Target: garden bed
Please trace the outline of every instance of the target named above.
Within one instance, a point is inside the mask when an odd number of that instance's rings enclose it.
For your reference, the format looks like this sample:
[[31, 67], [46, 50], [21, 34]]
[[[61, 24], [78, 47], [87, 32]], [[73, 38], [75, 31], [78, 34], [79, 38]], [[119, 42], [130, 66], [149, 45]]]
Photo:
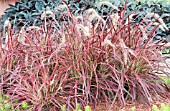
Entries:
[[[133, 111], [132, 109], [134, 108], [137, 110], [133, 110], [136, 111], [153, 111], [152, 106], [155, 105], [157, 105], [160, 109], [160, 105], [163, 103], [167, 105], [170, 105], [170, 99], [166, 98], [161, 98], [161, 100], [159, 101], [154, 100], [154, 101], [152, 105], [146, 104], [148, 103], [144, 104], [140, 101], [135, 103], [137, 104], [134, 105], [129, 102], [130, 103], [125, 106], [126, 107], [119, 105], [121, 104], [117, 103], [114, 104], [112, 109], [110, 110], [113, 111]], [[98, 105], [98, 106], [96, 111], [109, 111], [107, 110], [108, 108], [107, 109], [108, 106], [103, 105], [105, 104], [102, 104]]]
[[[19, 13], [14, 14], [14, 12], [21, 12], [20, 8], [14, 8], [15, 10], [8, 10], [11, 15], [11, 20], [4, 18], [5, 23], [3, 28], [7, 30], [3, 36], [4, 39], [0, 53], [2, 55], [0, 59], [1, 77], [1, 82], [0, 86], [2, 95], [5, 99], [1, 103], [5, 106], [4, 109], [11, 110], [19, 108], [26, 110], [30, 109], [35, 111], [58, 110], [64, 108], [62, 111], [70, 111], [76, 109], [76, 111], [89, 105], [94, 109], [98, 111], [107, 111], [109, 107], [111, 107], [110, 111], [135, 111], [134, 109], [147, 111], [152, 109], [152, 104], [160, 106], [162, 103], [169, 104], [170, 99], [165, 98], [170, 96], [168, 83], [165, 81], [169, 72], [170, 62], [169, 55], [162, 58], [160, 54], [164, 44], [162, 44], [163, 41], [152, 43], [155, 39], [156, 31], [159, 30], [159, 25], [168, 30], [166, 26], [162, 21], [158, 14], [151, 13], [144, 15], [142, 21], [136, 22], [133, 21], [134, 14], [126, 15], [126, 5], [119, 9], [108, 2], [100, 2], [98, 7], [102, 9], [104, 5], [108, 5], [107, 7], [113, 8], [114, 13], [109, 12], [108, 20], [105, 19], [105, 14], [101, 12], [98, 13], [95, 7], [86, 10], [83, 16], [77, 16], [74, 11], [71, 13], [71, 6], [64, 2], [58, 6], [53, 11], [43, 9], [38, 16], [26, 16], [29, 15], [34, 15], [35, 12], [27, 14], [26, 9], [22, 9], [25, 13]], [[42, 8], [39, 4], [47, 8], [46, 4], [41, 3], [37, 1], [36, 7], [32, 6], [32, 1], [24, 4], [27, 5], [36, 11]], [[41, 24], [35, 25], [31, 24], [30, 17], [33, 17], [32, 20], [39, 17], [36, 22]], [[62, 15], [56, 15], [57, 13], [62, 14], [58, 9], [63, 7]], [[19, 21], [22, 19], [16, 19], [16, 14], [18, 18], [24, 17], [23, 21]], [[23, 7], [23, 3], [19, 3], [19, 7]], [[28, 25], [17, 24], [22, 22]], [[148, 16], [156, 20], [151, 20]], [[160, 23], [154, 22], [157, 21], [161, 21]], [[110, 103], [103, 102], [105, 101]]]

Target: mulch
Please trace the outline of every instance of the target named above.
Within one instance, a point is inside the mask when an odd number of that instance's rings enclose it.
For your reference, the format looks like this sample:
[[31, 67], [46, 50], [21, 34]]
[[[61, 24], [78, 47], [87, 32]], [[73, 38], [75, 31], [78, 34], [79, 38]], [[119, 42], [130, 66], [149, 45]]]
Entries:
[[[118, 102], [114, 102], [116, 103], [114, 104], [112, 109], [109, 111], [132, 111], [132, 107], [135, 107], [136, 110], [134, 111], [153, 111], [152, 109], [152, 105], [156, 105], [160, 108], [161, 103], [163, 103], [167, 105], [170, 105], [170, 98], [161, 98], [161, 100], [157, 101], [159, 100], [153, 100], [155, 101], [151, 104], [149, 104], [145, 103], [145, 104], [140, 101], [137, 101], [136, 104], [130, 104], [130, 103], [125, 106], [121, 106]], [[108, 105], [106, 107], [105, 103], [101, 103], [101, 104], [97, 106], [96, 110], [93, 109], [92, 111], [108, 111], [108, 110], [110, 106], [110, 104], [106, 104]]]

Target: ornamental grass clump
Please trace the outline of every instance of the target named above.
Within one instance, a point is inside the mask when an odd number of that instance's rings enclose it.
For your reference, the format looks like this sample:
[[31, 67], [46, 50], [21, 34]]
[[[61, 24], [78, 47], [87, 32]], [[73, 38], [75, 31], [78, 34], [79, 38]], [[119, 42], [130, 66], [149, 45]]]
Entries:
[[[77, 17], [71, 14], [67, 5], [67, 12], [63, 13], [68, 19], [67, 23], [55, 29], [53, 27], [54, 23], [49, 20], [50, 25], [47, 28], [45, 24], [37, 28], [26, 28], [23, 27], [18, 35], [12, 35], [12, 29], [9, 27], [7, 35], [8, 39], [1, 49], [1, 57], [0, 61], [1, 65], [1, 85], [0, 83], [1, 92], [10, 95], [10, 99], [13, 107], [21, 106], [23, 102], [29, 103], [28, 109], [35, 110], [58, 110], [62, 108], [63, 104], [66, 105], [67, 111], [75, 109], [80, 103], [82, 108], [88, 105], [95, 106], [102, 101], [110, 105], [110, 110], [116, 101], [117, 101], [126, 106], [127, 101], [134, 103], [140, 99], [144, 102], [153, 103], [153, 96], [157, 99], [170, 96], [168, 90], [170, 86], [163, 81], [155, 71], [159, 71], [159, 67], [157, 64], [160, 60], [160, 52], [164, 45], [160, 41], [156, 44], [152, 42], [155, 32], [159, 25], [155, 26], [152, 30], [148, 30], [148, 26], [145, 21], [139, 23], [135, 23], [129, 19], [129, 16], [125, 16], [126, 8], [118, 13], [117, 11], [114, 15], [108, 15], [106, 20], [103, 19], [93, 11], [89, 14], [88, 12], [93, 9], [88, 10], [81, 17]], [[91, 24], [94, 19], [95, 24]], [[117, 21], [112, 21], [117, 18]]]

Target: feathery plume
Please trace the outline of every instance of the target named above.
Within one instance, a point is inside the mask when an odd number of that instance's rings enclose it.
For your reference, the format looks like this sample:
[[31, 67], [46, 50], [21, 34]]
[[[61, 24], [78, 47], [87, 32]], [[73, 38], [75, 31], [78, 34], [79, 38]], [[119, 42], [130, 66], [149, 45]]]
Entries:
[[100, 3], [96, 6], [99, 8], [103, 5], [106, 5], [118, 11], [119, 11], [119, 9], [111, 3], [107, 1], [102, 1], [104, 2], [98, 2]]
[[[165, 28], [165, 30], [169, 30], [167, 26], [165, 24], [163, 20], [158, 14], [154, 13], [149, 13], [145, 16], [144, 20], [145, 19], [149, 17], [153, 17], [157, 20], [159, 21], [162, 26], [162, 27], [160, 28]], [[163, 29], [163, 30], [164, 30], [164, 29]]]
[[51, 11], [44, 11], [41, 16], [41, 20], [43, 20], [47, 15], [51, 15], [52, 18], [55, 19], [55, 14]]

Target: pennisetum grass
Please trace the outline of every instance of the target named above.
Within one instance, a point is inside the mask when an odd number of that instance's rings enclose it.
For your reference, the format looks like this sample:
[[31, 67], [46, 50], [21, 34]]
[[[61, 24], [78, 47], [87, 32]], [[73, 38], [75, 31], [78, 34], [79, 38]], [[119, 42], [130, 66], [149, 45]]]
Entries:
[[[15, 107], [19, 106], [23, 101], [28, 103], [32, 107], [34, 111], [41, 110], [58, 110], [62, 108], [63, 104], [66, 104], [68, 110], [76, 109], [76, 107], [79, 103], [83, 106], [90, 105], [97, 106], [98, 102], [104, 102], [110, 104], [110, 110], [116, 100], [125, 105], [130, 100], [133, 104], [137, 100], [141, 100], [144, 102], [153, 103], [153, 96], [160, 100], [160, 96], [166, 97], [170, 96], [166, 89], [170, 87], [153, 71], [159, 70], [157, 64], [160, 59], [160, 51], [164, 44], [160, 43], [156, 44], [152, 42], [155, 32], [159, 26], [154, 27], [153, 29], [148, 31], [149, 26], [143, 25], [145, 21], [138, 23], [131, 23], [131, 21], [125, 22], [128, 17], [124, 15], [125, 11], [120, 12], [121, 17], [116, 14], [110, 16], [112, 17], [109, 23], [108, 23], [97, 14], [94, 9], [89, 9], [86, 17], [91, 19], [90, 22], [82, 16], [81, 17], [77, 17], [68, 13], [63, 13], [72, 18], [67, 20], [67, 24], [64, 24], [57, 29], [53, 27], [56, 23], [49, 20], [50, 24], [49, 26], [42, 25], [41, 27], [31, 26], [30, 27], [21, 29], [23, 33], [18, 35], [21, 39], [10, 39], [5, 44], [8, 49], [2, 47], [0, 51], [1, 55], [0, 61], [1, 75], [1, 82], [0, 87], [2, 92], [11, 96], [10, 100]], [[98, 20], [102, 20], [103, 25], [97, 23], [97, 26], [102, 28], [95, 28], [95, 26], [91, 25], [91, 20], [95, 19], [96, 16]], [[43, 12], [42, 17], [43, 19], [47, 13], [53, 15], [53, 12]], [[13, 38], [15, 35], [8, 33], [8, 38]], [[102, 2], [102, 4], [109, 5], [110, 7], [110, 4]], [[68, 11], [70, 7], [66, 4]], [[9, 33], [13, 29], [8, 29]], [[151, 20], [150, 23], [154, 24]], [[118, 9], [112, 6], [111, 7]]]

